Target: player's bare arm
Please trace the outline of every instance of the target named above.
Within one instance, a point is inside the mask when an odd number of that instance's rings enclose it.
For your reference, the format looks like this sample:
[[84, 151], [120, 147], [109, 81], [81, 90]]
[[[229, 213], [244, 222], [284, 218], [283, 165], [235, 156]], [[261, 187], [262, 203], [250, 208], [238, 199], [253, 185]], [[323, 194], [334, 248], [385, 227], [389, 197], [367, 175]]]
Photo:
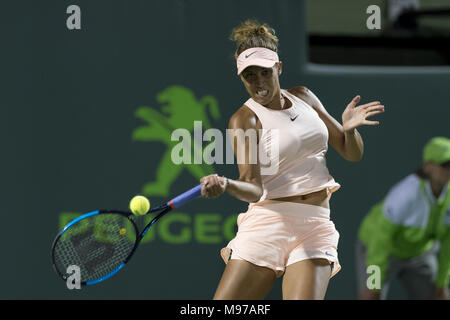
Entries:
[[[259, 200], [262, 195], [263, 191], [261, 183], [260, 170], [258, 163], [251, 163], [250, 158], [250, 152], [254, 149], [250, 147], [251, 142], [250, 139], [241, 140], [238, 135], [234, 135], [232, 143], [235, 155], [240, 150], [245, 150], [245, 161], [238, 161], [239, 178], [234, 180], [212, 175], [204, 177], [200, 180], [203, 185], [202, 194], [204, 197], [211, 198], [216, 197], [226, 191], [231, 195], [242, 201], [251, 202], [255, 202]], [[228, 129], [233, 130], [243, 129], [244, 131], [249, 130], [254, 130], [258, 133], [258, 122], [257, 118], [251, 110], [244, 105], [229, 119]]]
[[342, 125], [328, 113], [324, 106], [313, 92], [304, 86], [299, 86], [288, 90], [306, 102], [314, 108], [322, 120], [327, 126], [329, 134], [329, 144], [345, 159], [349, 161], [357, 161], [361, 160], [364, 150], [364, 146], [362, 138], [356, 128], [362, 125], [378, 125], [380, 121], [369, 121], [367, 118], [375, 115], [384, 112], [384, 106], [378, 101], [371, 102], [360, 106], [356, 106], [360, 100], [360, 96], [355, 96], [347, 106], [342, 115]]

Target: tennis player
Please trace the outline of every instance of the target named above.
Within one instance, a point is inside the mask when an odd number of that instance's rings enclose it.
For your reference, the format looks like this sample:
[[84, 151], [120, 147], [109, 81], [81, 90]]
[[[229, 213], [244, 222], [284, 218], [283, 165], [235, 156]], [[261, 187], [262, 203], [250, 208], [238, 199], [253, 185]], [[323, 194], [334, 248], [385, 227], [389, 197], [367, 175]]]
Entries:
[[[409, 299], [449, 299], [450, 261], [450, 139], [443, 137], [435, 137], [426, 144], [423, 151], [423, 165], [415, 172], [407, 176], [393, 186], [384, 199], [372, 207], [360, 226], [356, 248], [358, 289], [358, 299], [386, 299], [391, 281], [397, 277], [405, 288]], [[369, 266], [375, 266], [379, 268], [378, 289], [376, 285], [375, 272], [366, 273]]]
[[[348, 105], [342, 115], [342, 125], [329, 114], [319, 100], [310, 90], [301, 86], [286, 90], [280, 88], [279, 77], [282, 72], [282, 64], [277, 53], [278, 40], [273, 29], [267, 25], [248, 20], [233, 30], [231, 39], [237, 42], [236, 58], [238, 74], [250, 97], [232, 116], [229, 122], [229, 129], [255, 130], [263, 133], [258, 136], [258, 147], [264, 150], [271, 150], [271, 142], [275, 143], [272, 135], [278, 134], [278, 171], [274, 174], [262, 175], [260, 163], [253, 164], [249, 161], [238, 162], [239, 178], [234, 180], [212, 174], [201, 179], [203, 197], [214, 198], [225, 192], [249, 204], [248, 211], [239, 215], [237, 220], [238, 230], [236, 235], [220, 253], [226, 265], [213, 299], [263, 299], [271, 289], [276, 278], [283, 275], [282, 289], [283, 299], [324, 299], [330, 277], [334, 276], [340, 269], [337, 250], [339, 234], [330, 218], [329, 198], [340, 186], [329, 173], [326, 165], [325, 156], [329, 142], [341, 156], [350, 161], [359, 161], [363, 153], [363, 141], [356, 128], [362, 125], [375, 125], [379, 123], [365, 118], [384, 112], [384, 108], [378, 101], [356, 107], [361, 98], [357, 95]], [[235, 152], [243, 143], [247, 155], [251, 152], [250, 139], [242, 140], [235, 138], [233, 142]]]

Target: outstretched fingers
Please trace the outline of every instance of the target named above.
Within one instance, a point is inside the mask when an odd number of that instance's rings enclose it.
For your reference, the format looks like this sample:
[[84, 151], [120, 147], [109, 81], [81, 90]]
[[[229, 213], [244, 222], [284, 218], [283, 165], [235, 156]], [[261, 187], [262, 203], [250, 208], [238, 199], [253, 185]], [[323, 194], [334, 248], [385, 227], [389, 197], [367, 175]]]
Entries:
[[369, 109], [369, 108], [382, 106], [380, 101], [375, 101], [359, 106], [360, 108]]
[[357, 103], [359, 103], [359, 102], [361, 98], [358, 94], [357, 97], [356, 95], [348, 105], [347, 107], [353, 108], [356, 107]]
[[369, 117], [374, 115], [379, 114], [384, 112], [384, 106], [380, 105], [380, 106], [371, 107], [366, 109], [366, 117]]
[[370, 125], [372, 126], [380, 124], [380, 122], [378, 121], [372, 121], [366, 120], [362, 123], [365, 125]]

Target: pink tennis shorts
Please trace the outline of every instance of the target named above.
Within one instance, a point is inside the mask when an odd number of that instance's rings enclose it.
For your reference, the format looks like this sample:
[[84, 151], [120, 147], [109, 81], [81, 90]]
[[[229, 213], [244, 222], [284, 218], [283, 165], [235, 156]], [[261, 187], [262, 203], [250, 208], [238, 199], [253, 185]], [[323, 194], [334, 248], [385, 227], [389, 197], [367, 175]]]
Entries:
[[238, 230], [234, 239], [230, 241], [226, 247], [221, 250], [221, 255], [225, 263], [232, 259], [239, 259], [248, 261], [256, 265], [271, 268], [279, 278], [284, 272], [286, 267], [292, 264], [303, 260], [321, 258], [328, 260], [332, 266], [331, 278], [341, 269], [338, 259], [337, 249], [339, 234], [330, 218], [330, 209], [319, 206], [299, 203], [267, 200], [257, 204], [250, 204], [247, 212], [239, 214], [237, 220]]

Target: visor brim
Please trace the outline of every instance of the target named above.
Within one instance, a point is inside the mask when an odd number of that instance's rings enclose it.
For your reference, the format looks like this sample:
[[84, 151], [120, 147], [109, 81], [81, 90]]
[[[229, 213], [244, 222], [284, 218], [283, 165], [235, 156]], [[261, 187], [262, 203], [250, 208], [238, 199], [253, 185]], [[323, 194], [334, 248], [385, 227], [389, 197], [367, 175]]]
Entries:
[[274, 66], [275, 65], [277, 61], [275, 61], [264, 59], [250, 59], [247, 61], [238, 68], [237, 75], [240, 75], [247, 67], [254, 66], [258, 66], [266, 68], [270, 68]]

